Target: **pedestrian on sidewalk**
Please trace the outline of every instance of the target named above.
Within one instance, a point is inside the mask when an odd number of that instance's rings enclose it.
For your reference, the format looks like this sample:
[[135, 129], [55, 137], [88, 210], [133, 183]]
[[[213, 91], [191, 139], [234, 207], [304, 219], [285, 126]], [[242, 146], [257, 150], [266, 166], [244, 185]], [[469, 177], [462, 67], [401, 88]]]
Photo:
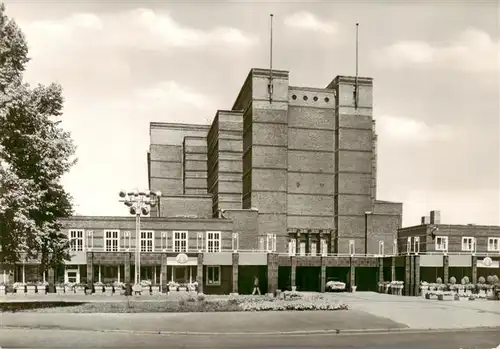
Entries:
[[257, 276], [254, 276], [254, 285], [252, 295], [255, 295], [257, 293], [258, 295], [262, 295], [261, 294], [259, 286], [259, 280]]

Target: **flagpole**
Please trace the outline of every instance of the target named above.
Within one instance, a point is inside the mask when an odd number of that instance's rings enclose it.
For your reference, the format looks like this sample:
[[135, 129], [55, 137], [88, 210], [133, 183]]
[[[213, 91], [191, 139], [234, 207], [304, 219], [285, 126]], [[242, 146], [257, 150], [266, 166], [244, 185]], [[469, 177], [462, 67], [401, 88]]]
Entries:
[[272, 72], [273, 57], [273, 14], [270, 14], [270, 73], [268, 89], [269, 97], [269, 102], [272, 103], [273, 87], [273, 70]]
[[359, 68], [358, 70], [359, 60], [359, 23], [356, 23], [356, 43], [355, 64], [355, 88], [354, 93], [355, 99], [354, 101], [356, 110], [358, 107], [358, 82]]

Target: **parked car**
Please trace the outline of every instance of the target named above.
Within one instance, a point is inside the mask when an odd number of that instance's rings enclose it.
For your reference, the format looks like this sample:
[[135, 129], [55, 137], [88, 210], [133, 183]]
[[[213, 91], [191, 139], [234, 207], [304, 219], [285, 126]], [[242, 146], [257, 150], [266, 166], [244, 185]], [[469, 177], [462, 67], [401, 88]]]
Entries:
[[325, 286], [326, 290], [326, 292], [342, 292], [346, 291], [346, 283], [342, 282], [337, 278], [328, 278], [327, 282]]

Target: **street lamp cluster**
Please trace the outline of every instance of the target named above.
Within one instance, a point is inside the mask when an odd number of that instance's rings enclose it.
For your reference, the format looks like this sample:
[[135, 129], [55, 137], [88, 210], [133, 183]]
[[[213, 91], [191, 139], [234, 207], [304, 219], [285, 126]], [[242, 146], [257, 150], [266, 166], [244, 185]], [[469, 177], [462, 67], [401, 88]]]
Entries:
[[135, 286], [141, 282], [140, 275], [140, 258], [141, 246], [140, 221], [141, 215], [145, 216], [149, 214], [152, 207], [156, 206], [159, 202], [161, 196], [161, 192], [140, 191], [136, 190], [131, 192], [119, 191], [120, 200], [119, 201], [124, 203], [129, 209], [130, 214], [135, 215], [136, 219], [136, 246], [135, 253], [135, 276], [134, 280]]

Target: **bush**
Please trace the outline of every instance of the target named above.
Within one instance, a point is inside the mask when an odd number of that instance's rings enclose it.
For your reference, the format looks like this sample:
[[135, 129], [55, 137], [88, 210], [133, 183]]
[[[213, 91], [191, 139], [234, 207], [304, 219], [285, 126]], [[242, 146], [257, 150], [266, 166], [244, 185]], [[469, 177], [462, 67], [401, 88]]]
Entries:
[[456, 281], [457, 281], [455, 277], [452, 276], [449, 281], [450, 281], [450, 283], [454, 285], [455, 283], [456, 285]]
[[442, 284], [442, 279], [443, 278], [439, 277], [436, 279], [436, 283], [438, 284]]
[[479, 277], [478, 281], [480, 284], [484, 284], [486, 281], [484, 277], [482, 276], [480, 277]]
[[198, 302], [199, 301], [204, 301], [206, 298], [205, 294], [201, 293], [197, 295]]
[[468, 283], [470, 282], [468, 277], [466, 276], [464, 276], [461, 281], [462, 285], [470, 284]]

